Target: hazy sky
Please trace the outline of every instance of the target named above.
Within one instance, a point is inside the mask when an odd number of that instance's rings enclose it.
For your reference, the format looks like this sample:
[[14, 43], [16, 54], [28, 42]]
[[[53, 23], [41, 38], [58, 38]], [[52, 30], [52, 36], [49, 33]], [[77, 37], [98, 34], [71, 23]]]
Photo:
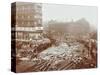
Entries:
[[90, 24], [97, 25], [97, 15], [98, 17], [97, 12], [97, 7], [92, 7], [94, 6], [90, 7], [92, 6], [79, 6], [67, 5], [63, 5], [59, 4], [61, 5], [55, 4], [43, 4], [43, 10], [42, 8], [43, 16], [43, 21], [48, 21], [52, 19], [54, 20], [63, 21], [69, 21], [73, 19], [74, 21], [80, 19], [81, 18], [85, 18]]

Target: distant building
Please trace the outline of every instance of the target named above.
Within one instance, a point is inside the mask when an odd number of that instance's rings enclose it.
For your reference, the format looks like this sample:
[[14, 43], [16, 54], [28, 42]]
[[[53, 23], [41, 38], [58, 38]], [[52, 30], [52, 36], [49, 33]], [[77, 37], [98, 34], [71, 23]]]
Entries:
[[14, 31], [15, 29], [16, 35], [16, 40], [33, 40], [38, 39], [43, 37], [41, 35], [43, 30], [42, 23], [42, 4], [41, 3], [37, 3], [25, 2], [16, 2], [12, 4], [12, 16], [11, 14], [12, 18], [12, 30]]

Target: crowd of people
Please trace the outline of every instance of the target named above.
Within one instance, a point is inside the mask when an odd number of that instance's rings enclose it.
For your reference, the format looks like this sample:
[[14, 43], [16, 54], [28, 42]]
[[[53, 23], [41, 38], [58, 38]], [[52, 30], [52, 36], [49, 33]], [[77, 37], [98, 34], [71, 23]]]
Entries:
[[23, 41], [17, 41], [16, 46], [16, 56], [18, 60], [18, 61], [22, 59], [20, 58], [28, 58], [28, 60], [30, 60], [36, 57], [37, 57], [38, 54], [44, 50], [51, 46], [51, 43], [49, 39], [41, 39], [43, 40], [39, 40], [35, 41], [37, 40], [33, 41], [27, 41], [29, 42]]
[[[18, 42], [16, 45], [18, 50], [17, 51], [17, 58], [22, 58], [26, 57], [29, 58], [29, 63], [30, 61], [34, 63], [37, 62], [41, 64], [37, 64], [37, 63], [32, 66], [33, 67], [27, 68], [31, 71], [41, 71], [44, 70], [42, 71], [53, 70], [60, 70], [73, 69], [88, 68], [92, 68], [97, 67], [97, 40], [95, 39], [84, 39], [80, 38], [82, 39], [65, 39], [67, 40], [62, 42], [62, 43], [52, 39], [52, 40], [47, 39], [35, 41], [25, 42]], [[40, 69], [42, 65], [42, 69], [40, 70], [39, 67]], [[28, 71], [27, 69], [26, 71]]]

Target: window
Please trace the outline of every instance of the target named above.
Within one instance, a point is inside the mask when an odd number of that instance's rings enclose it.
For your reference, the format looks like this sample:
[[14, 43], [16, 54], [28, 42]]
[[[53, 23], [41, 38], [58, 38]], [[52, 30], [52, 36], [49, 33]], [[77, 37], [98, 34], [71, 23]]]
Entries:
[[37, 18], [37, 15], [35, 15], [34, 18]]
[[28, 26], [30, 26], [30, 22], [28, 22]]
[[41, 20], [38, 20], [38, 23], [41, 24]]
[[22, 22], [22, 24], [23, 26], [24, 22]]
[[37, 24], [37, 22], [34, 22], [34, 26], [38, 25]]

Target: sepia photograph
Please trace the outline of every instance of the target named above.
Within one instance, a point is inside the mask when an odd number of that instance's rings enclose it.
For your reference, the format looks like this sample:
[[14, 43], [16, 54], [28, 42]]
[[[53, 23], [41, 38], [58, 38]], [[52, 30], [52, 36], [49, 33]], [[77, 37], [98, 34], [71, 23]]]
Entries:
[[97, 48], [97, 41], [98, 41], [97, 37], [98, 17], [97, 10], [99, 9], [95, 6], [86, 6], [76, 5], [56, 4], [41, 3], [23, 2], [15, 2], [11, 4], [11, 70], [14, 72], [20, 73], [25, 72], [32, 72], [51, 71], [56, 71], [69, 70], [82, 69], [86, 69], [97, 68], [97, 57], [98, 53]]

